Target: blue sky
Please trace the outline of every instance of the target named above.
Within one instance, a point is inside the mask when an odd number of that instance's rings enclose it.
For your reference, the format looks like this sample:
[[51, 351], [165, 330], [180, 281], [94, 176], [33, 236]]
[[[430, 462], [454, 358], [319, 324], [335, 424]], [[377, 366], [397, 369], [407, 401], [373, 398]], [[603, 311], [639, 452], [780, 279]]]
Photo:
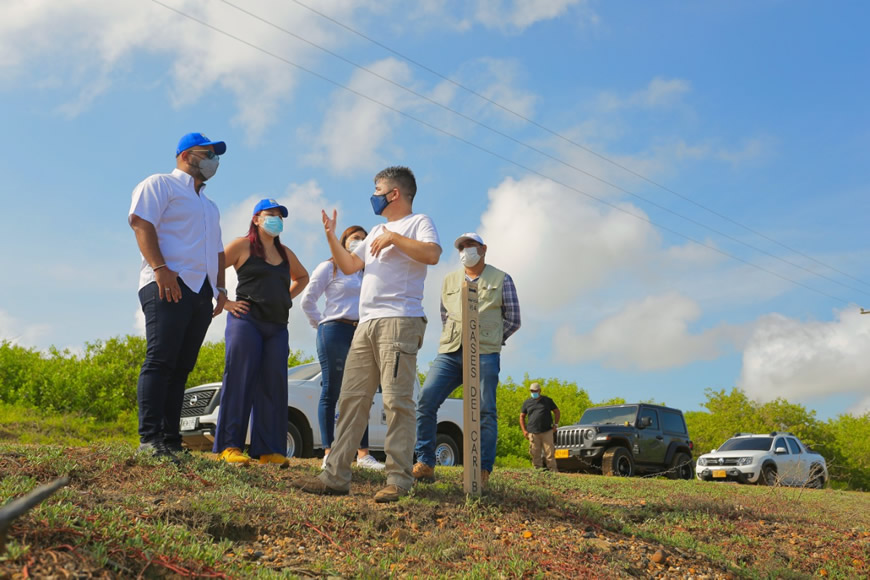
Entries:
[[[1, 227], [8, 241], [0, 259], [0, 337], [27, 346], [81, 349], [87, 341], [143, 332], [136, 294], [139, 255], [126, 219], [132, 188], [148, 175], [173, 169], [175, 144], [184, 132], [200, 131], [229, 145], [207, 193], [221, 208], [224, 243], [243, 233], [256, 200], [275, 196], [291, 209], [282, 237], [310, 271], [329, 254], [319, 221], [320, 208], [338, 208], [340, 226], [377, 224], [368, 202], [374, 173], [389, 164], [409, 165], [419, 181], [416, 210], [433, 216], [445, 249], [440, 265], [429, 270], [425, 303], [431, 322], [419, 362], [424, 370], [435, 354], [439, 281], [459, 263], [451, 241], [470, 229], [481, 234], [489, 246], [488, 261], [515, 277], [524, 323], [502, 354], [502, 378], [554, 378], [575, 382], [595, 399], [653, 399], [694, 411], [705, 399], [704, 390], [740, 387], [760, 402], [779, 396], [817, 410], [821, 418], [870, 411], [870, 316], [860, 316], [859, 307], [870, 307], [870, 256], [865, 223], [870, 213], [869, 41], [864, 30], [870, 11], [865, 2], [707, 2], [613, 3], [573, 0], [433, 2], [318, 1], [317, 10], [442, 75], [433, 74], [305, 8], [306, 1], [136, 0], [0, 1]], [[291, 317], [291, 347], [314, 354], [314, 333], [295, 307]], [[291, 36], [296, 34], [377, 74], [353, 66]], [[221, 339], [225, 321], [218, 318], [208, 338]]]

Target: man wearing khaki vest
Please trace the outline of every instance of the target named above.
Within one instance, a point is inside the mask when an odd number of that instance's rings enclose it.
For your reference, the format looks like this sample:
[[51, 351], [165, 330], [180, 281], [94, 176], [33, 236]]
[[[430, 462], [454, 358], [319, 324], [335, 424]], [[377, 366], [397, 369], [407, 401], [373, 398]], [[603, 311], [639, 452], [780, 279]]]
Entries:
[[465, 280], [478, 282], [478, 291], [481, 406], [481, 482], [486, 485], [495, 460], [497, 436], [496, 392], [500, 367], [500, 352], [504, 343], [520, 326], [520, 311], [515, 287], [510, 275], [485, 263], [486, 245], [477, 233], [465, 233], [454, 242], [463, 267], [446, 276], [442, 287], [441, 304], [442, 331], [438, 353], [425, 380], [417, 406], [417, 461], [412, 470], [416, 481], [433, 482], [437, 436], [437, 412], [450, 393], [463, 383], [462, 330], [462, 285]]

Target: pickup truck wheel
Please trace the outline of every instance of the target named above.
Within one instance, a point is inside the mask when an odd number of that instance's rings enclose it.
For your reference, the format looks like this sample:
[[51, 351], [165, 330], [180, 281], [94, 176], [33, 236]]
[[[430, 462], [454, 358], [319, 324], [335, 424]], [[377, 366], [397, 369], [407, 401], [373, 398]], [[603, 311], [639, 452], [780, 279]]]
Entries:
[[771, 464], [766, 464], [762, 468], [761, 476], [758, 481], [764, 485], [773, 486], [777, 485], [778, 481], [778, 477], [777, 470], [775, 466]]
[[813, 465], [810, 471], [810, 477], [808, 481], [807, 486], [814, 489], [820, 489], [824, 488], [824, 477], [822, 469], [819, 466]]
[[298, 428], [293, 423], [288, 421], [287, 440], [287, 444], [286, 457], [301, 457], [304, 446], [304, 442]]
[[666, 474], [669, 479], [680, 479], [689, 480], [694, 477], [694, 471], [691, 458], [688, 454], [681, 452], [675, 454], [669, 469]]
[[632, 457], [628, 450], [623, 447], [613, 447], [606, 450], [602, 458], [602, 473], [605, 475], [625, 477], [629, 477], [633, 475], [634, 469]]
[[436, 465], [447, 466], [451, 466], [458, 465], [459, 461], [459, 449], [457, 444], [452, 437], [446, 434], [438, 434], [436, 440], [436, 446], [435, 453]]

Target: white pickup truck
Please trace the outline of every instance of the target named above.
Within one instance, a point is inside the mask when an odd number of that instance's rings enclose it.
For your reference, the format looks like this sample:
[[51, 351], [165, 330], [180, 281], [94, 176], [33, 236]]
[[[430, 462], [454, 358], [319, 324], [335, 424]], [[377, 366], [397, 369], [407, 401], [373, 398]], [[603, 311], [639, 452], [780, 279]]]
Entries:
[[[318, 406], [321, 394], [321, 371], [319, 363], [309, 363], [290, 368], [288, 374], [288, 430], [287, 457], [312, 457], [322, 455], [322, 444], [318, 420]], [[193, 450], [211, 450], [219, 411], [221, 383], [217, 382], [186, 389], [183, 402], [180, 425], [184, 445]], [[437, 464], [449, 466], [462, 464], [462, 440], [463, 408], [461, 399], [447, 399], [438, 412], [436, 459]], [[378, 452], [383, 451], [387, 425], [380, 391], [374, 397], [369, 420], [369, 449]], [[415, 399], [421, 386], [415, 379]]]

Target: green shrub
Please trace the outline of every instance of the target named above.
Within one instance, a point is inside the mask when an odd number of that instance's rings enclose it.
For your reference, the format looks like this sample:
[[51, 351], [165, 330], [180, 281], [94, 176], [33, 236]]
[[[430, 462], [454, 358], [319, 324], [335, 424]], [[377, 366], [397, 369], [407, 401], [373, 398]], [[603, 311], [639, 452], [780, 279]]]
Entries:
[[[110, 422], [137, 408], [137, 385], [139, 372], [145, 357], [146, 341], [142, 336], [129, 336], [86, 344], [83, 355], [74, 354], [67, 350], [59, 351], [53, 347], [45, 353], [15, 345], [7, 341], [0, 342], [0, 403], [7, 403], [48, 412], [75, 413]], [[187, 386], [221, 381], [224, 368], [224, 342], [203, 344], [196, 366], [188, 378]], [[294, 366], [310, 360], [299, 350], [289, 356], [288, 366]]]

